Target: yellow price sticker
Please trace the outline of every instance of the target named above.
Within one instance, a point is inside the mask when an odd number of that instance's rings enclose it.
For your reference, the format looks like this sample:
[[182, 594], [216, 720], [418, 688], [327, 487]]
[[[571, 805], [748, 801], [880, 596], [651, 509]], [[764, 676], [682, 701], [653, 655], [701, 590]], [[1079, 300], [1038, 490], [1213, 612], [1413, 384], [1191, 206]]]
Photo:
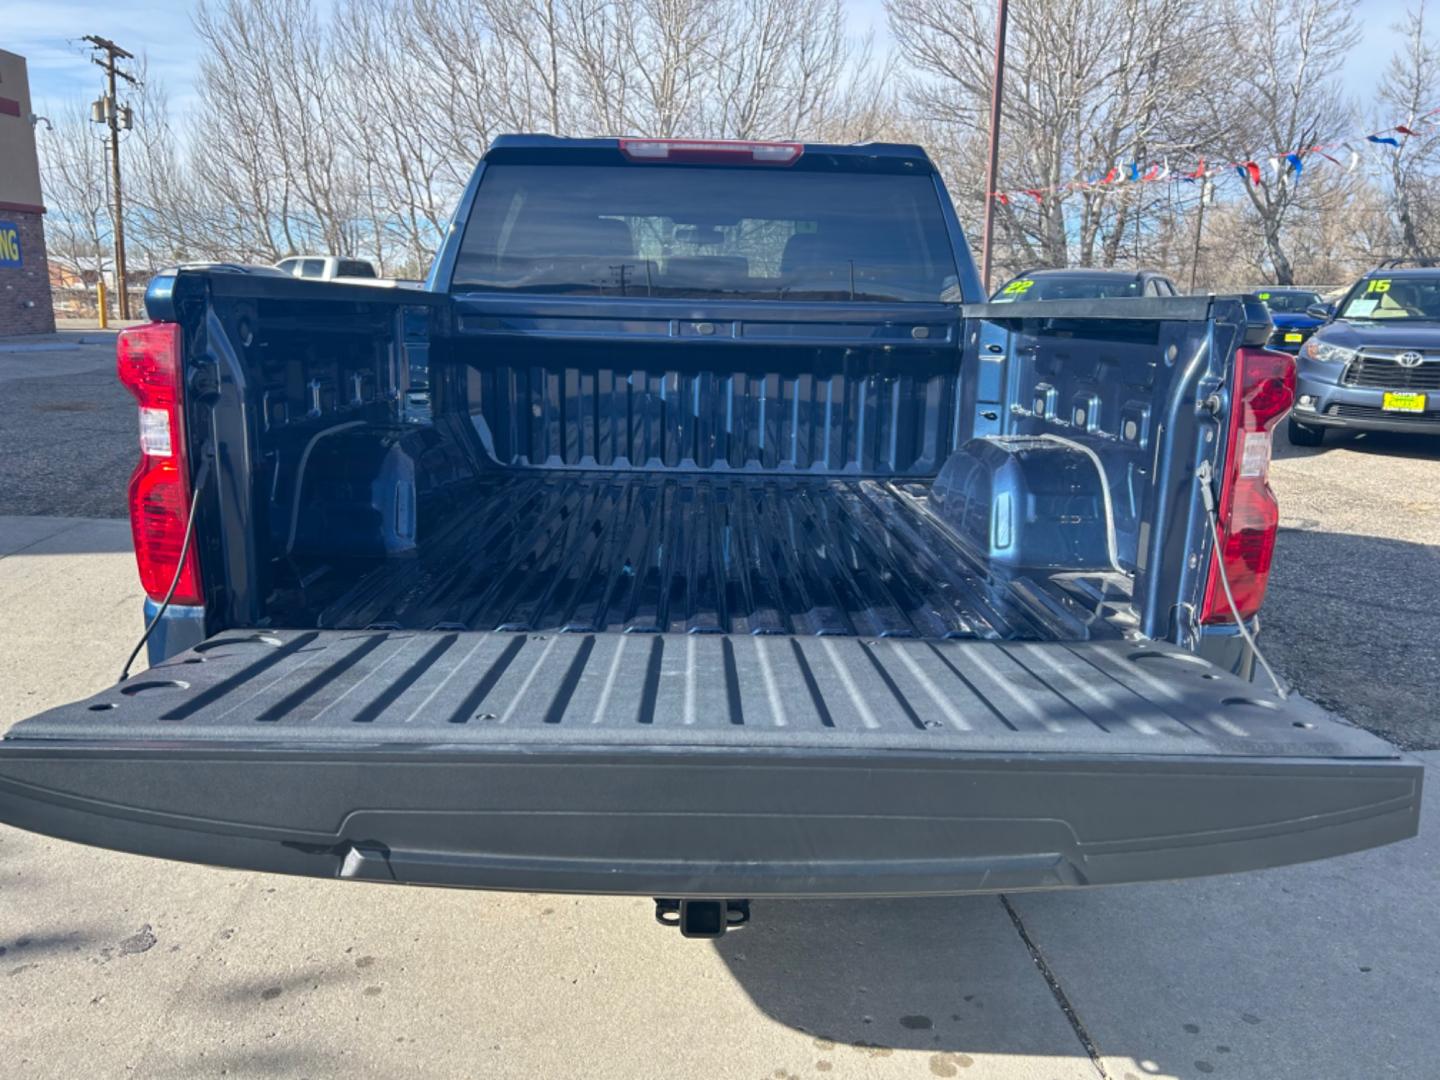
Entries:
[[1267, 292], [1262, 292], [1257, 294], [1259, 299], [1263, 301], [1269, 301], [1271, 294]]
[[1390, 289], [1392, 283], [1391, 279], [1376, 279], [1370, 281], [1366, 291], [1369, 293], [1387, 293]]
[[1011, 282], [1004, 290], [1004, 295], [1013, 295], [1022, 294], [1029, 290], [1034, 284], [1033, 279], [1024, 279]]

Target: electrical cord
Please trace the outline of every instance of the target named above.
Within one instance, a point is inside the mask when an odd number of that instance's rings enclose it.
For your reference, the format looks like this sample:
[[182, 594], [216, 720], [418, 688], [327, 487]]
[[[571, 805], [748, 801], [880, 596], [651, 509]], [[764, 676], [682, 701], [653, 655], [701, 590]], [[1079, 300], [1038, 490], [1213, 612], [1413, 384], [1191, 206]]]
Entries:
[[210, 468], [210, 456], [208, 452], [203, 452], [201, 464], [195, 479], [185, 530], [175, 572], [166, 594], [125, 663], [117, 681], [122, 682], [128, 678], [133, 664], [171, 603], [178, 586], [192, 541], [200, 497], [208, 480]]
[[1240, 615], [1223, 559], [1219, 555], [1222, 544], [1219, 528], [1218, 510], [1211, 482], [1212, 473], [1208, 462], [1204, 462], [1197, 474], [1207, 520], [1217, 556], [1215, 561], [1224, 595], [1239, 632], [1272, 683], [1278, 697], [1285, 701], [1291, 692], [1289, 687], [1279, 677], [1265, 658], [1247, 624]]

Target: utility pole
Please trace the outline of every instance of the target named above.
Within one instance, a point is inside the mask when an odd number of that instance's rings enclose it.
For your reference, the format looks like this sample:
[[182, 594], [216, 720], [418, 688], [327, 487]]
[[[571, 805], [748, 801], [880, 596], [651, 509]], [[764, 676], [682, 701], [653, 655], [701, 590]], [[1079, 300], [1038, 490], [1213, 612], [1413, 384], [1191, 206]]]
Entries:
[[110, 40], [96, 35], [87, 35], [82, 39], [91, 43], [96, 54], [91, 59], [106, 72], [107, 92], [92, 108], [92, 121], [106, 124], [110, 130], [111, 170], [114, 200], [114, 236], [118, 317], [123, 320], [131, 318], [126, 273], [120, 155], [120, 130], [132, 128], [131, 113], [128, 106], [121, 108], [117, 101], [117, 78], [138, 86], [137, 79], [117, 66], [117, 60], [134, 60], [133, 55]]
[[1195, 290], [1197, 277], [1206, 204], [1210, 193], [1210, 180], [1202, 175], [1200, 197], [1198, 207], [1196, 228], [1192, 256], [1192, 262], [1189, 286], [1189, 292], [1193, 294]]
[[989, 154], [986, 178], [985, 205], [981, 269], [982, 284], [987, 294], [981, 300], [988, 299], [990, 289], [994, 218], [998, 177], [999, 138], [1000, 134], [1006, 36], [1008, 17], [1008, 0], [998, 0], [997, 11], [996, 39], [989, 136]]

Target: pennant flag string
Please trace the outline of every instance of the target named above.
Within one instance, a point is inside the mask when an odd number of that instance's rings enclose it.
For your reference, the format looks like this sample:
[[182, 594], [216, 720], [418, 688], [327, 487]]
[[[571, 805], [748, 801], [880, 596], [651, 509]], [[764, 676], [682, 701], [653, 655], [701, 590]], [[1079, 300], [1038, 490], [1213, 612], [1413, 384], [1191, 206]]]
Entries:
[[[1230, 162], [1223, 166], [1207, 164], [1207, 159], [1201, 157], [1193, 170], [1174, 173], [1166, 160], [1147, 162], [1133, 160], [1122, 167], [1111, 164], [1104, 173], [1093, 171], [1079, 174], [1071, 181], [1043, 187], [1023, 188], [1008, 192], [992, 192], [991, 197], [1009, 207], [1012, 195], [1026, 195], [1040, 207], [1052, 196], [1063, 196], [1073, 191], [1124, 185], [1179, 180], [1191, 183], [1202, 181], [1201, 198], [1213, 199], [1214, 180], [1222, 170], [1230, 170], [1250, 185], [1264, 185], [1266, 181], [1259, 161], [1269, 162], [1272, 183], [1278, 183], [1287, 175], [1297, 182], [1304, 175], [1307, 154], [1315, 154], [1353, 174], [1361, 159], [1360, 151], [1350, 142], [1343, 141], [1260, 155], [1251, 159]], [[1363, 144], [1403, 149], [1403, 140], [1426, 137], [1440, 133], [1440, 105], [1406, 124], [1399, 124], [1356, 137]], [[1348, 163], [1343, 163], [1330, 150], [1348, 151]]]

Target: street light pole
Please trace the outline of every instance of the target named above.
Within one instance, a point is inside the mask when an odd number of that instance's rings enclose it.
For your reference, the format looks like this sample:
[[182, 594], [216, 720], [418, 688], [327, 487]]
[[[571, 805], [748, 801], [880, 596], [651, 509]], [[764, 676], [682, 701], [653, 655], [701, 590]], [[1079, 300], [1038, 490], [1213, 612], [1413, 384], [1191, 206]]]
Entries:
[[1004, 64], [1008, 14], [1008, 0], [998, 0], [996, 18], [996, 38], [989, 134], [989, 152], [986, 179], [984, 224], [982, 243], [981, 276], [987, 299], [990, 290], [994, 220], [998, 174], [999, 141], [1004, 74]]
[[[91, 57], [94, 62], [105, 70], [107, 78], [107, 93], [101, 111], [103, 121], [110, 129], [111, 172], [114, 201], [114, 236], [118, 317], [123, 320], [131, 318], [126, 276], [126, 271], [120, 155], [121, 110], [117, 100], [117, 77], [134, 84], [135, 78], [116, 67], [116, 59], [133, 59], [133, 55], [109, 40], [95, 35], [89, 35], [83, 38], [105, 57]], [[129, 127], [127, 106], [125, 127]]]

